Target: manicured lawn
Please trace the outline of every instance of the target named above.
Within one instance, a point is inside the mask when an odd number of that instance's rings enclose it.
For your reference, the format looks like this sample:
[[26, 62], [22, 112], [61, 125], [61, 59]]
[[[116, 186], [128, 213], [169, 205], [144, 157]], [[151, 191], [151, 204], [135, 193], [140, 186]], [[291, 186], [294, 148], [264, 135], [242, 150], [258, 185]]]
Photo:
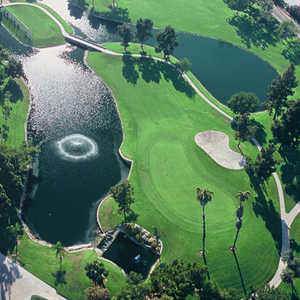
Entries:
[[[85, 274], [84, 266], [88, 263], [93, 261], [98, 258], [94, 251], [84, 251], [71, 254], [67, 254], [63, 260], [62, 267], [62, 272], [59, 272], [59, 260], [55, 254], [55, 250], [48, 247], [43, 247], [38, 244], [33, 242], [25, 235], [19, 247], [19, 250], [21, 261], [26, 269], [42, 280], [56, 289], [58, 293], [64, 296], [68, 299], [76, 300], [80, 300], [84, 299], [84, 291], [87, 287], [92, 286], [92, 283]], [[125, 285], [125, 277], [119, 268], [107, 261], [102, 260], [109, 273], [106, 285], [113, 296], [120, 288]]]
[[18, 80], [14, 90], [11, 91], [13, 95], [13, 102], [9, 103], [11, 110], [10, 115], [8, 120], [4, 120], [2, 110], [2, 106], [0, 106], [0, 126], [5, 124], [9, 127], [8, 136], [6, 142], [10, 145], [15, 147], [20, 145], [24, 140], [24, 125], [29, 107], [29, 93], [27, 88], [22, 80]]
[[[271, 278], [277, 268], [278, 258], [278, 251], [281, 247], [281, 225], [278, 213], [277, 189], [272, 178], [265, 193], [257, 195], [250, 185], [248, 177], [244, 171], [227, 170], [219, 166], [197, 147], [194, 141], [194, 136], [197, 132], [205, 130], [218, 130], [229, 134], [231, 147], [237, 151], [236, 142], [233, 138], [234, 133], [230, 126], [230, 121], [224, 118], [190, 90], [189, 86], [185, 84], [172, 67], [148, 59], [115, 57], [98, 53], [89, 53], [88, 63], [110, 87], [117, 101], [120, 112], [126, 138], [121, 150], [125, 155], [134, 160], [133, 168], [130, 179], [134, 187], [136, 201], [133, 208], [138, 215], [137, 223], [152, 231], [157, 226], [164, 245], [162, 261], [169, 262], [176, 258], [203, 263], [200, 255], [202, 227], [201, 222], [201, 208], [195, 197], [195, 187], [208, 188], [214, 192], [214, 200], [206, 207], [207, 223], [207, 257], [210, 274], [221, 287], [233, 287], [242, 292], [241, 281], [235, 260], [229, 249], [233, 241], [235, 230], [235, 212], [238, 204], [235, 195], [242, 190], [251, 190], [253, 197], [245, 204], [243, 224], [237, 246], [239, 264], [246, 287], [259, 285]], [[242, 146], [247, 153], [257, 153], [253, 145], [249, 143]], [[108, 203], [104, 208], [112, 212], [116, 222], [114, 204]]]
[[44, 47], [57, 45], [65, 43], [65, 41], [60, 31], [59, 27], [53, 20], [37, 7], [28, 6], [24, 5], [17, 5], [15, 6], [11, 6], [7, 8], [14, 14], [32, 31], [33, 37], [32, 45], [36, 47]]

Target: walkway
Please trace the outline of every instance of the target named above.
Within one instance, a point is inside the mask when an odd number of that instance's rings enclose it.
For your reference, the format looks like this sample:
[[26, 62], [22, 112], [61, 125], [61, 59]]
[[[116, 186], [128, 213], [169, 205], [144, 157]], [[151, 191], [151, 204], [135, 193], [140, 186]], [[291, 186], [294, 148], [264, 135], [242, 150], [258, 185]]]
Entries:
[[[300, 213], [300, 203], [299, 201], [289, 214], [286, 213], [283, 189], [278, 175], [277, 173], [273, 173], [274, 178], [277, 186], [278, 194], [280, 205], [280, 211], [282, 226], [282, 244], [281, 255], [276, 273], [270, 281], [269, 284], [271, 286], [278, 287], [281, 282], [280, 275], [286, 265], [282, 260], [282, 258], [286, 252], [290, 247], [289, 233], [289, 229], [297, 215]], [[43, 11], [52, 19], [58, 24], [62, 33], [66, 40], [74, 44], [83, 46], [83, 47], [111, 55], [119, 56], [130, 55], [134, 57], [145, 57], [160, 61], [164, 61], [169, 64], [172, 65], [171, 63], [164, 60], [160, 58], [150, 56], [146, 56], [138, 54], [129, 54], [117, 53], [104, 48], [99, 45], [89, 42], [83, 40], [79, 38], [67, 34], [60, 22], [45, 9], [35, 4], [19, 2], [12, 3], [6, 4], [7, 6], [12, 5], [27, 5], [34, 6], [39, 8]], [[203, 94], [186, 74], [183, 74], [183, 76], [189, 83], [198, 95], [206, 102], [217, 111], [230, 120], [233, 120], [233, 118], [214, 104]], [[261, 150], [261, 147], [256, 139], [252, 139], [253, 143], [257, 146], [258, 150]], [[276, 18], [276, 14], [273, 10], [273, 14]], [[280, 22], [283, 20], [277, 16]]]
[[36, 295], [42, 296], [50, 300], [64, 300], [66, 299], [57, 294], [55, 289], [51, 287], [18, 265], [10, 259], [4, 256], [0, 252], [0, 300], [30, 300], [31, 296]]

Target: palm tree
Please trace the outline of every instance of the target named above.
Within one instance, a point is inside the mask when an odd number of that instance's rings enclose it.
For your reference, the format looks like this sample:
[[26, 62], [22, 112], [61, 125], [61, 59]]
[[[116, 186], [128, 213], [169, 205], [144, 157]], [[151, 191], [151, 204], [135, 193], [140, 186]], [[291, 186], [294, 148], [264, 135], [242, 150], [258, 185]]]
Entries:
[[205, 240], [206, 236], [205, 219], [205, 207], [208, 202], [212, 201], [212, 198], [213, 192], [212, 192], [207, 189], [202, 189], [198, 188], [196, 189], [197, 195], [197, 199], [200, 203], [202, 207], [203, 226], [202, 246], [202, 255], [204, 259], [204, 260], [206, 264], [205, 253]]
[[62, 266], [62, 260], [66, 253], [66, 252], [60, 241], [58, 241], [54, 246], [53, 244], [53, 248], [56, 252], [56, 257], [59, 257], [60, 261], [60, 270]]
[[239, 199], [240, 203], [240, 208], [242, 208], [242, 203], [248, 199], [251, 193], [250, 192], [250, 191], [241, 191], [235, 196]]

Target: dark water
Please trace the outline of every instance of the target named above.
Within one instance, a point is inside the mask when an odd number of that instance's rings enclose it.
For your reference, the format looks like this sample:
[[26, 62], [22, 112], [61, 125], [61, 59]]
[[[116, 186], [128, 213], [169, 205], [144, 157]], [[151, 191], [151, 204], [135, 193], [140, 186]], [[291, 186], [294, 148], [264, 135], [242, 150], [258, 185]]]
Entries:
[[[205, 87], [220, 101], [224, 103], [235, 93], [242, 91], [255, 93], [263, 103], [266, 99], [266, 95], [270, 84], [273, 79], [277, 77], [277, 72], [269, 64], [247, 51], [243, 50], [228, 43], [213, 39], [186, 33], [178, 32], [177, 36], [179, 44], [174, 53], [175, 56], [180, 59], [186, 57], [192, 62], [192, 71]], [[69, 4], [67, 0], [44, 0], [44, 3], [52, 7], [60, 13], [75, 29], [75, 34], [87, 39], [100, 43], [120, 40], [116, 32], [116, 24], [104, 21], [101, 22], [98, 18], [89, 17], [86, 12]], [[152, 46], [156, 45], [155, 38], [146, 43]], [[154, 36], [158, 33], [158, 29], [153, 31]]]
[[[150, 249], [146, 249], [134, 243], [122, 233], [119, 233], [117, 237], [107, 251], [104, 252], [103, 257], [108, 259], [114, 262], [124, 270], [128, 275], [131, 271], [142, 274], [144, 278], [146, 278], [152, 266], [158, 258]], [[138, 255], [140, 256], [138, 260], [134, 260]]]
[[128, 173], [128, 168], [118, 155], [118, 151], [122, 136], [120, 121], [112, 98], [107, 88], [102, 81], [83, 64], [83, 50], [66, 45], [34, 51], [30, 48], [22, 46], [13, 39], [0, 27], [1, 42], [13, 55], [22, 60], [34, 99], [33, 112], [30, 119], [30, 130], [35, 133], [35, 140], [42, 141], [39, 159], [38, 178], [39, 182], [31, 196], [32, 201], [25, 213], [26, 221], [31, 229], [42, 239], [51, 242], [61, 241], [65, 245], [69, 245], [88, 242], [96, 225], [96, 204], [107, 192], [110, 187], [126, 177]]

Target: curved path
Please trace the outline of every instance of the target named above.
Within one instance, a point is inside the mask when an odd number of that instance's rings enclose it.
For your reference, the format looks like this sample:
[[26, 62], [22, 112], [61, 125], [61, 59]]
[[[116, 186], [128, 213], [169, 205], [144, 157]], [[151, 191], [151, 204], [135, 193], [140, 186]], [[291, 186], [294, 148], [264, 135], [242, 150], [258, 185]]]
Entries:
[[[268, 284], [271, 286], [278, 287], [281, 282], [280, 275], [286, 265], [283, 261], [282, 258], [286, 252], [290, 247], [289, 233], [289, 229], [292, 223], [296, 217], [300, 212], [300, 203], [299, 201], [289, 214], [286, 213], [283, 189], [278, 175], [275, 171], [273, 174], [277, 187], [280, 206], [280, 211], [282, 226], [282, 245], [280, 258], [279, 263], [277, 270], [275, 274]], [[135, 57], [144, 57], [149, 58], [160, 61], [163, 61], [173, 66], [173, 64], [160, 58], [138, 54], [127, 54], [114, 52], [110, 50], [104, 48], [96, 44], [88, 42], [70, 35], [65, 31], [62, 25], [54, 16], [41, 6], [31, 3], [17, 2], [12, 3], [4, 4], [4, 6], [18, 5], [26, 5], [33, 6], [37, 7], [46, 13], [51, 19], [57, 23], [60, 29], [62, 34], [66, 39], [72, 43], [76, 43], [88, 48], [111, 55], [120, 56], [129, 55]], [[222, 110], [209, 100], [197, 87], [187, 75], [184, 72], [182, 75], [189, 83], [198, 95], [206, 102], [217, 111], [221, 114], [227, 118], [232, 121], [233, 119], [231, 116]], [[252, 139], [253, 142], [257, 147], [260, 152], [261, 148], [257, 140]]]

